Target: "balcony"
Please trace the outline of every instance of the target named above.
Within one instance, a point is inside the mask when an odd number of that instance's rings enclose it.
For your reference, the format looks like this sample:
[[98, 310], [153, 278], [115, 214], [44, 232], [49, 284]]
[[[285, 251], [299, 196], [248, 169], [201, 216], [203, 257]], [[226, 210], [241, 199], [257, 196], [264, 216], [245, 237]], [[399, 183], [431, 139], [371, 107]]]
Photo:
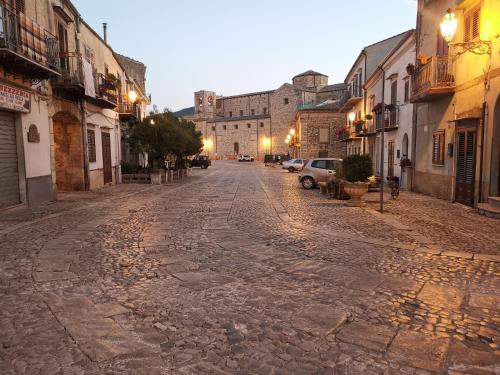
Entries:
[[122, 102], [118, 103], [117, 111], [119, 115], [119, 119], [123, 121], [132, 120], [136, 119], [140, 121], [140, 115], [139, 117], [137, 106], [135, 103], [131, 103], [127, 101], [123, 100]]
[[382, 122], [384, 123], [385, 131], [396, 130], [399, 126], [399, 107], [396, 105], [388, 105], [386, 108], [385, 115], [383, 116], [384, 120], [382, 121], [382, 113], [377, 113], [375, 117], [375, 131], [382, 131]]
[[448, 56], [432, 56], [426, 64], [418, 67], [412, 76], [412, 85], [411, 102], [428, 102], [433, 101], [447, 95], [453, 94], [455, 90], [455, 85], [454, 76], [449, 71], [449, 60]]
[[34, 81], [38, 81], [59, 75], [59, 58], [58, 54], [59, 44], [57, 38], [21, 13], [17, 14], [9, 9], [5, 6], [0, 4], [0, 64], [8, 74], [20, 75]]
[[357, 104], [363, 100], [363, 96], [361, 88], [357, 89], [355, 89], [352, 93], [348, 91], [346, 92], [340, 100], [340, 112], [345, 113], [349, 111]]
[[85, 93], [84, 79], [83, 77], [81, 57], [77, 52], [67, 52], [65, 53], [59, 53], [59, 59], [61, 75], [52, 80], [52, 85], [55, 94], [65, 99], [75, 102], [84, 97]]
[[115, 77], [111, 75], [106, 75], [99, 73], [96, 76], [96, 96], [97, 102], [96, 104], [104, 108], [113, 109], [117, 107], [118, 99], [118, 83]]

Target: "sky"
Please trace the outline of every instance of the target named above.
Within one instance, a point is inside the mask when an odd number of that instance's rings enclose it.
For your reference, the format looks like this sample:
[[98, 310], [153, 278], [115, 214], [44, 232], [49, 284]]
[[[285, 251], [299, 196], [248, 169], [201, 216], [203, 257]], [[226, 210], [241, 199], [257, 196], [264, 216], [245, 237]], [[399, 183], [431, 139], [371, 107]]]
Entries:
[[275, 89], [287, 82], [291, 83], [292, 77], [310, 69], [328, 75], [330, 84], [342, 82], [363, 47], [415, 27], [417, 0], [307, 0], [209, 0], [73, 0], [81, 15], [98, 33], [102, 34], [102, 22], [108, 22], [108, 42], [115, 51], [141, 61], [147, 66], [147, 92], [160, 110], [167, 108], [173, 111], [194, 105], [194, 92], [204, 89], [214, 91], [219, 95], [233, 95], [250, 92]]

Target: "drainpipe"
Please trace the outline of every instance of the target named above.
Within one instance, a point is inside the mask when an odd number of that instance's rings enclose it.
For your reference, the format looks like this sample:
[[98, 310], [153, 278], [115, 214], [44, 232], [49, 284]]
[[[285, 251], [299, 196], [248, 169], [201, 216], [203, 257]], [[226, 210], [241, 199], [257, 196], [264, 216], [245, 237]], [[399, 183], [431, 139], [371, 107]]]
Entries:
[[483, 188], [482, 183], [483, 185], [483, 171], [484, 149], [484, 145], [485, 141], [484, 137], [485, 131], [486, 119], [487, 103], [483, 102], [482, 108], [481, 121], [481, 136], [480, 155], [479, 188], [478, 203], [484, 202]]
[[103, 39], [106, 44], [107, 44], [107, 23], [103, 23], [102, 26], [103, 24]]
[[[89, 176], [89, 166], [88, 155], [87, 134], [86, 111], [86, 103], [85, 98], [79, 100], [81, 116], [81, 120], [82, 124], [81, 128], [82, 132], [82, 153], [83, 161], [84, 183], [84, 190], [87, 191], [90, 189]], [[77, 15], [75, 21], [75, 30], [76, 50], [77, 56], [81, 56], [80, 35], [80, 17], [81, 16]], [[81, 79], [83, 73], [81, 64], [80, 59], [78, 59], [77, 66], [77, 73]]]
[[[418, 104], [413, 102], [412, 119], [412, 137], [411, 160], [413, 164], [413, 167], [411, 171], [411, 186], [409, 187], [410, 191], [414, 191], [415, 180], [416, 170], [416, 155], [417, 133], [417, 128], [418, 114], [417, 110]], [[418, 56], [420, 47], [420, 33], [421, 29], [422, 9], [422, 1], [420, 0], [418, 2], [417, 20], [416, 39], [415, 69], [417, 68], [416, 60], [416, 56]], [[410, 76], [410, 81], [412, 78]], [[412, 88], [412, 84], [410, 87]]]
[[385, 77], [386, 73], [382, 66], [377, 67], [383, 72], [382, 81], [382, 104], [381, 111], [382, 115], [381, 134], [380, 160], [380, 212], [383, 213], [384, 207], [384, 157], [385, 135]]
[[[364, 51], [363, 49], [362, 53], [364, 57], [364, 61], [363, 82], [363, 112], [365, 120], [365, 125], [366, 123], [366, 116], [367, 96], [367, 90], [365, 89], [366, 79], [367, 58], [365, 49]], [[362, 140], [363, 148], [363, 154], [367, 153], [366, 152], [366, 144], [367, 138], [363, 136]]]

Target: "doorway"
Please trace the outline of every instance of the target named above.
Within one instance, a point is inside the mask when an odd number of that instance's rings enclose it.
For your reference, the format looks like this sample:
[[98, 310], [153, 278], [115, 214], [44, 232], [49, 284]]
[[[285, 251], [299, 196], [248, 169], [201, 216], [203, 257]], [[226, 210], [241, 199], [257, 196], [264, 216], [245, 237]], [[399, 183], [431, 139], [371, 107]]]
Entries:
[[455, 200], [460, 203], [474, 207], [475, 179], [476, 140], [476, 127], [465, 127], [457, 129], [457, 160], [456, 183], [456, 193]]
[[388, 144], [388, 172], [387, 176], [389, 177], [393, 177], [394, 175], [394, 141], [389, 141]]
[[101, 135], [102, 141], [103, 166], [104, 184], [111, 183], [113, 179], [112, 178], [112, 170], [111, 153], [111, 149], [110, 134], [103, 131]]
[[236, 142], [234, 144], [234, 153], [235, 155], [239, 155], [239, 144], [240, 143]]
[[491, 158], [490, 190], [489, 193], [490, 196], [500, 196], [500, 94], [497, 99], [494, 112], [493, 123], [492, 151]]
[[55, 163], [56, 181], [57, 189], [63, 191], [80, 190], [84, 190], [84, 182], [82, 141], [81, 126], [77, 118], [66, 112], [58, 112], [53, 118], [54, 154]]

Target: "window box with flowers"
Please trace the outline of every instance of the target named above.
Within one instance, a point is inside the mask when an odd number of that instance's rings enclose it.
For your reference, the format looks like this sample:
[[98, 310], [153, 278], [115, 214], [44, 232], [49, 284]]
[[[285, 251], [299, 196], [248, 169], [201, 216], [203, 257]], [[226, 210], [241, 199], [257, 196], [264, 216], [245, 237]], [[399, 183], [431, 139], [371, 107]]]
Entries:
[[363, 128], [365, 123], [365, 121], [361, 119], [354, 121], [353, 125], [354, 125], [356, 133], [358, 133], [358, 134], [363, 132]]
[[338, 129], [337, 128], [336, 134], [339, 140], [345, 140], [349, 138], [350, 133], [348, 128], [344, 126]]

